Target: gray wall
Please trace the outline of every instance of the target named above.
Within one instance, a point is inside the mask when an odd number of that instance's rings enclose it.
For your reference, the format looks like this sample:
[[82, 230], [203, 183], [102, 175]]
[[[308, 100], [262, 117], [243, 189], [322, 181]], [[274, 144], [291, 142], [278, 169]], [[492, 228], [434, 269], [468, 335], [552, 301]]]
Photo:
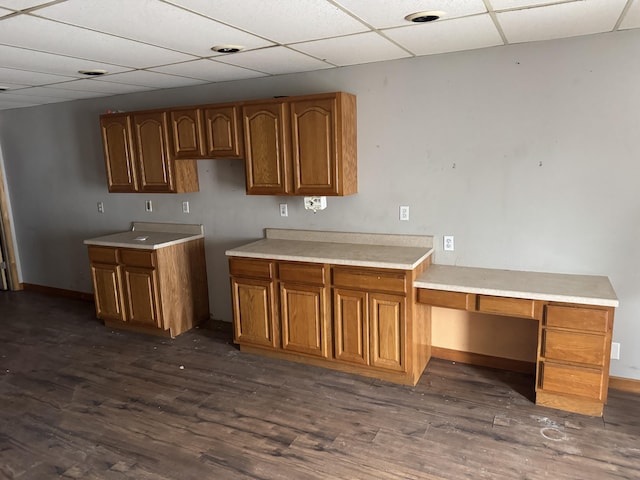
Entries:
[[[264, 227], [426, 234], [437, 236], [436, 263], [609, 276], [620, 298], [613, 338], [622, 344], [620, 361], [612, 361], [612, 375], [640, 379], [640, 231], [640, 88], [640, 31], [628, 32], [425, 57], [316, 72], [99, 99], [0, 112], [0, 138], [11, 197], [24, 282], [88, 292], [92, 289], [83, 239], [128, 228], [131, 220], [204, 223], [206, 231], [206, 248], [212, 316], [231, 321], [230, 299], [225, 249], [261, 237]], [[177, 195], [111, 194], [107, 192], [97, 116], [108, 108], [127, 110], [338, 90], [354, 93], [358, 99], [359, 194], [343, 198], [329, 198], [327, 210], [314, 214], [303, 209], [301, 198], [245, 196], [243, 161], [199, 161], [200, 193]], [[456, 252], [446, 254], [439, 249], [442, 234], [455, 234]], [[398, 221], [398, 205], [411, 206], [411, 222]], [[280, 218], [278, 203], [289, 204], [289, 218]], [[192, 214], [181, 214], [181, 201], [190, 200]], [[154, 213], [144, 212], [144, 200], [154, 200]], [[104, 201], [106, 213], [97, 213], [97, 201]]]

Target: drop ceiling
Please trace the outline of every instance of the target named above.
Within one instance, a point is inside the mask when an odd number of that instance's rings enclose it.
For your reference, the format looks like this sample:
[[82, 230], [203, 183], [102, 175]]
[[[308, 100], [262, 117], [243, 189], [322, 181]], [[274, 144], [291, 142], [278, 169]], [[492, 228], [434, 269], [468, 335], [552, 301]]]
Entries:
[[[385, 0], [57, 0], [0, 0], [0, 89], [0, 109], [11, 109], [95, 97], [334, 68], [344, 66], [450, 52], [640, 28], [640, 0], [404, 0], [400, 2]], [[410, 23], [403, 18], [416, 11], [445, 11], [439, 20], [429, 23]], [[245, 50], [230, 54], [214, 52], [211, 47], [221, 45], [242, 45]], [[78, 71], [92, 69], [107, 70], [106, 75], [88, 78]]]

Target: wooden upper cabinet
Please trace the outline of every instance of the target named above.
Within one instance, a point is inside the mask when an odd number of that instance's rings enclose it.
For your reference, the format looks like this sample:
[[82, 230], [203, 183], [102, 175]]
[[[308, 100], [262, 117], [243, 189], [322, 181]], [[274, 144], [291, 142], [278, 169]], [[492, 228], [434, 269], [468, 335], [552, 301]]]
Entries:
[[205, 135], [204, 156], [207, 158], [242, 158], [244, 154], [244, 148], [242, 134], [242, 123], [240, 117], [240, 107], [237, 105], [209, 107], [204, 109], [204, 119]]
[[137, 112], [130, 114], [107, 114], [100, 117], [104, 153], [109, 191], [123, 193], [149, 192], [168, 193], [195, 192], [199, 190], [196, 160], [174, 160], [170, 154], [170, 139], [166, 112]]
[[293, 193], [297, 195], [344, 195], [357, 193], [355, 97], [340, 92], [328, 98], [314, 98], [290, 101], [291, 146]]
[[109, 192], [133, 192], [138, 190], [137, 165], [134, 155], [131, 121], [130, 114], [110, 114], [101, 118], [101, 129]]
[[335, 93], [296, 97], [245, 104], [243, 111], [248, 194], [337, 196], [357, 193], [357, 169], [356, 100], [353, 95], [339, 92]]
[[202, 111], [196, 107], [187, 109], [171, 110], [169, 114], [171, 136], [172, 156], [175, 159], [192, 159], [204, 157], [204, 140], [203, 130]]
[[245, 142], [246, 176], [247, 194], [256, 194], [280, 195], [289, 193], [289, 160], [287, 136], [288, 130], [286, 122], [287, 116], [287, 104], [283, 102], [269, 102], [264, 104], [252, 104], [243, 106], [243, 122]]

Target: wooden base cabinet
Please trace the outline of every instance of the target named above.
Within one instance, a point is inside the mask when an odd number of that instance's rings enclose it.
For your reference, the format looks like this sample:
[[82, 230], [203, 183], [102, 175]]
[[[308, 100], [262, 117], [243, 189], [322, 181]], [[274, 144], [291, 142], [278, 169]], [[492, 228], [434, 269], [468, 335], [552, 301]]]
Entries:
[[[407, 271], [335, 266], [328, 264], [303, 263], [233, 257], [229, 259], [233, 300], [235, 340], [243, 351], [287, 359], [359, 374], [405, 384], [415, 385], [430, 359], [430, 311], [428, 307], [417, 304], [412, 284], [415, 272]], [[273, 292], [279, 292], [277, 300], [273, 298]]]
[[545, 312], [539, 335], [540, 343], [539, 348], [536, 393], [536, 403], [547, 406], [589, 415], [601, 416], [607, 400], [613, 314], [612, 308], [567, 304], [550, 304], [545, 306]]
[[89, 245], [89, 255], [97, 317], [103, 320], [108, 327], [121, 328], [172, 337], [181, 334], [209, 317], [208, 293], [204, 254], [204, 243], [200, 239], [154, 250]]

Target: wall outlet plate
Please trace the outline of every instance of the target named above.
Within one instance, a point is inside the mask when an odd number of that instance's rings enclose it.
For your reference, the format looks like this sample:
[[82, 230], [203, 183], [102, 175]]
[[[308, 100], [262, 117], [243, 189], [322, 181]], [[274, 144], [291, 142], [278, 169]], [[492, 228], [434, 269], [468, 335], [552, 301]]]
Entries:
[[453, 251], [455, 250], [454, 237], [453, 235], [447, 235], [443, 236], [443, 249], [446, 251]]

